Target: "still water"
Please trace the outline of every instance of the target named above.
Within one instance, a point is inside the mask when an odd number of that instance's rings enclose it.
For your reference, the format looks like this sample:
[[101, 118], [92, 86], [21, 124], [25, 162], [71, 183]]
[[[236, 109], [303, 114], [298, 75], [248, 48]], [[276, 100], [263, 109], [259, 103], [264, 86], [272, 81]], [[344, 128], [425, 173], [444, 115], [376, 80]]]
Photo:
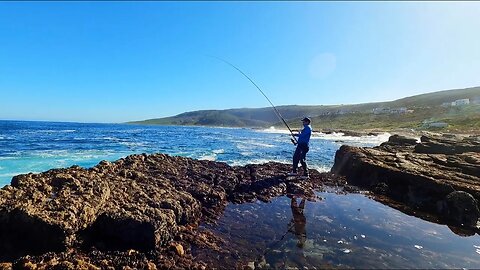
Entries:
[[260, 202], [243, 204], [230, 204], [225, 211], [225, 215], [214, 225], [204, 225], [204, 228], [214, 231], [224, 242], [222, 249], [231, 251], [234, 255], [218, 254], [214, 255], [204, 251], [197, 251], [197, 257], [215, 262], [215, 255], [223, 263], [239, 266], [254, 262], [256, 268], [291, 268], [295, 269], [336, 268], [396, 268], [427, 268], [432, 269], [471, 268], [480, 269], [480, 237], [476, 235], [466, 237], [458, 235], [451, 231], [448, 226], [436, 224], [403, 213], [373, 200], [362, 194], [342, 194], [331, 191], [317, 193], [318, 201], [304, 201], [300, 198], [278, 197], [267, 203]]

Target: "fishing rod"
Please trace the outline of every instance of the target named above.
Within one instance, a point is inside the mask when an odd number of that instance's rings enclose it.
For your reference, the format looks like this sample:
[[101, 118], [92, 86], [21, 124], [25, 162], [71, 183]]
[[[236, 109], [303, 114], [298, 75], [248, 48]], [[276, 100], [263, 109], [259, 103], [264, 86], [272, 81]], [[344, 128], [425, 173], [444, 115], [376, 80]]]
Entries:
[[274, 110], [278, 118], [282, 121], [289, 131], [291, 136], [292, 136], [292, 140], [291, 138], [292, 143], [296, 145], [298, 143], [292, 131], [285, 120], [275, 106], [262, 90], [260, 88], [252, 79], [241, 70], [237, 67], [228, 61], [218, 57], [209, 55], [211, 57], [221, 61], [229, 65], [238, 71], [250, 81], [261, 93], [267, 100], [270, 104]]

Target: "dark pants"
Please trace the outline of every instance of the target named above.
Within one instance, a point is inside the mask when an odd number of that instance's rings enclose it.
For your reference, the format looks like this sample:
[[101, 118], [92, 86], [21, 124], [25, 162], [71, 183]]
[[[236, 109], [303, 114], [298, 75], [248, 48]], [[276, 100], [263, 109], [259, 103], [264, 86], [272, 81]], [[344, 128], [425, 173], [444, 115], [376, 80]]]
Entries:
[[309, 150], [309, 146], [306, 144], [305, 144], [301, 143], [303, 144], [298, 144], [294, 154], [293, 157], [293, 172], [296, 172], [298, 167], [298, 163], [300, 162], [303, 168], [304, 172], [304, 174], [308, 174], [308, 170], [306, 160], [306, 155]]

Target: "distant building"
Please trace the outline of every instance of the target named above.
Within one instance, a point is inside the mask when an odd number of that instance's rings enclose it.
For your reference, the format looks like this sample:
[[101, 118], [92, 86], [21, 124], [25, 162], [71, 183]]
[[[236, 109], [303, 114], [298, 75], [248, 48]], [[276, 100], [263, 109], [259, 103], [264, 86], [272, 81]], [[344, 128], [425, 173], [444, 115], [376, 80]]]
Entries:
[[383, 114], [390, 113], [390, 108], [386, 107], [388, 108], [377, 107], [379, 108], [374, 108], [373, 110], [373, 114]]
[[448, 107], [452, 106], [452, 102], [444, 102], [444, 104], [443, 102], [441, 106], [444, 107]]
[[467, 105], [471, 102], [470, 101], [469, 99], [461, 99], [457, 100], [456, 99], [453, 103], [452, 101], [452, 106], [462, 106]]
[[409, 111], [406, 107], [394, 108], [391, 109], [387, 107], [388, 108], [384, 108], [380, 107], [378, 108], [374, 108], [373, 110], [373, 114], [404, 114], [408, 112]]
[[442, 122], [435, 122], [431, 120], [424, 120], [422, 124], [424, 128], [444, 128], [448, 127], [448, 123]]
[[391, 114], [403, 114], [407, 113], [407, 108], [405, 107], [401, 107], [399, 108], [395, 108], [391, 110], [390, 111]]

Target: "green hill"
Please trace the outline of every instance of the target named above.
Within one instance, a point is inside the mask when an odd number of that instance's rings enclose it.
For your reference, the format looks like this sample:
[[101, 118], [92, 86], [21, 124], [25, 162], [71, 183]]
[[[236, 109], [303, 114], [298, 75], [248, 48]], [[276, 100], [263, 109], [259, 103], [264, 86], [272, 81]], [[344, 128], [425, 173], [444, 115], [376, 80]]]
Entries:
[[[449, 90], [423, 94], [404, 98], [388, 102], [382, 102], [346, 105], [326, 105], [308, 106], [294, 105], [278, 106], [277, 108], [281, 115], [295, 128], [299, 127], [299, 119], [305, 116], [310, 116], [317, 127], [321, 126], [322, 129], [336, 129], [369, 130], [373, 129], [386, 130], [403, 128], [412, 129], [429, 129], [428, 123], [435, 122], [443, 122], [448, 124], [446, 130], [455, 131], [478, 132], [480, 127], [480, 87], [462, 89]], [[263, 128], [272, 126], [284, 127], [270, 106], [264, 108], [249, 108], [218, 110], [205, 110], [189, 112], [170, 117], [128, 122], [134, 124], [165, 125], [186, 125], [236, 127], [256, 127]], [[441, 106], [447, 102], [452, 102], [461, 99], [469, 99], [473, 104], [461, 106]], [[377, 113], [373, 112], [374, 108]]]

